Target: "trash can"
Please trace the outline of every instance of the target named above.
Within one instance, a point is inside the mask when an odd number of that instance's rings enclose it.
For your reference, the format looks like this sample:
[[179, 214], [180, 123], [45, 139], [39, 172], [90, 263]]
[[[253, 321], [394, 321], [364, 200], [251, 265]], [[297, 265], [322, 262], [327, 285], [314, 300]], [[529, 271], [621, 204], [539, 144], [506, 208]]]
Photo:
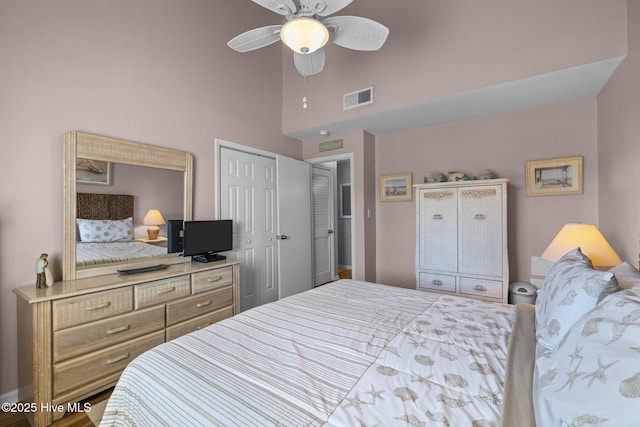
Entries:
[[521, 281], [517, 281], [510, 284], [509, 303], [512, 304], [523, 303], [534, 304], [537, 297], [537, 288], [530, 283]]

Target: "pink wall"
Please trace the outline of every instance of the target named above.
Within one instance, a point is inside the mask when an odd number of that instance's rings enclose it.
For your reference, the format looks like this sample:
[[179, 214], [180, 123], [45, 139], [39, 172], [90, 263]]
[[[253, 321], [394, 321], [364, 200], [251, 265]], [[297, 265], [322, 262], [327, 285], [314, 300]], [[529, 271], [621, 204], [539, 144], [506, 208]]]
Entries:
[[598, 121], [599, 201], [599, 225], [602, 231], [621, 257], [637, 267], [638, 263], [638, 238], [640, 234], [640, 200], [637, 187], [640, 182], [640, 170], [638, 163], [640, 156], [640, 86], [638, 76], [640, 76], [640, 4], [636, 1], [628, 1], [628, 55], [598, 97]]
[[[446, 172], [456, 170], [463, 171], [471, 176], [483, 169], [490, 169], [499, 177], [512, 180], [508, 192], [508, 214], [510, 270], [511, 280], [530, 280], [530, 258], [541, 254], [565, 222], [597, 222], [598, 193], [596, 99], [583, 100], [412, 130], [376, 137], [376, 171], [377, 175], [411, 172], [415, 183], [421, 183], [426, 173], [430, 171]], [[393, 284], [410, 288], [415, 287], [415, 202], [377, 203], [377, 278], [379, 282]], [[584, 195], [527, 197], [525, 193], [525, 161], [576, 155], [584, 156]]]
[[[306, 78], [306, 93], [311, 105], [305, 111], [299, 107], [304, 90], [303, 79], [294, 68], [291, 52], [286, 52], [283, 57], [284, 92], [283, 115], [283, 129], [285, 133], [423, 102], [428, 100], [621, 55], [626, 52], [625, 0], [514, 1], [510, 0], [459, 0], [453, 1], [431, 0], [404, 0], [401, 7], [387, 0], [354, 1], [338, 15], [361, 15], [378, 21], [390, 28], [390, 35], [385, 45], [378, 52], [357, 52], [329, 43], [326, 47], [326, 63], [323, 72]], [[374, 85], [375, 101], [373, 105], [346, 111], [342, 111], [342, 95]]]
[[240, 32], [277, 20], [272, 13], [250, 1], [188, 0], [85, 1], [81, 0], [3, 0], [0, 4], [0, 57], [3, 61], [0, 76], [0, 182], [0, 359], [0, 395], [17, 388], [16, 319], [14, 288], [35, 282], [34, 262], [41, 252], [49, 252], [56, 278], [61, 278], [62, 234], [62, 140], [64, 131], [79, 130], [184, 150], [195, 155], [194, 218], [208, 218], [214, 216], [214, 137], [220, 138], [295, 157], [301, 157], [300, 142], [281, 136], [281, 78], [280, 47], [276, 45], [250, 53], [240, 54], [228, 49], [226, 42]]

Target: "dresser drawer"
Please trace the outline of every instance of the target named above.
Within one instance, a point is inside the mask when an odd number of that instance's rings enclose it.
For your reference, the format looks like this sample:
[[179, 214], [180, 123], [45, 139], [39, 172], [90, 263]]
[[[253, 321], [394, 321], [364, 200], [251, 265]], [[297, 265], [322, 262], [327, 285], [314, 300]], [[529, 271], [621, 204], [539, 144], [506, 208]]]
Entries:
[[164, 342], [165, 331], [159, 331], [142, 337], [79, 357], [55, 364], [53, 370], [53, 389], [54, 397], [87, 384], [93, 383], [102, 378], [122, 371], [130, 361], [147, 350]]
[[492, 299], [497, 299], [502, 300], [503, 296], [503, 282], [478, 278], [462, 277], [460, 279], [460, 293], [463, 295], [468, 295], [479, 296]]
[[85, 295], [53, 301], [53, 327], [54, 331], [73, 326], [131, 311], [133, 307], [131, 286], [107, 291], [96, 292], [89, 295]]
[[233, 307], [226, 307], [221, 309], [178, 324], [167, 328], [166, 331], [166, 340], [169, 341], [191, 332], [204, 328], [229, 317], [233, 316]]
[[183, 321], [206, 313], [211, 312], [223, 307], [232, 306], [233, 300], [233, 294], [231, 285], [226, 287], [187, 298], [167, 304], [167, 326], [173, 325]]
[[134, 286], [134, 292], [135, 308], [138, 309], [162, 303], [190, 295], [191, 294], [190, 283], [190, 279], [188, 275], [154, 281]]
[[194, 273], [192, 275], [193, 294], [218, 288], [232, 284], [233, 280], [233, 270], [231, 266], [213, 270]]
[[434, 290], [438, 291], [456, 293], [456, 277], [449, 275], [439, 274], [424, 272], [419, 272], [418, 289], [427, 290]]
[[53, 354], [54, 362], [60, 361], [105, 348], [148, 333], [163, 329], [165, 325], [165, 311], [163, 305], [151, 308], [133, 312], [89, 323], [55, 332], [53, 340]]

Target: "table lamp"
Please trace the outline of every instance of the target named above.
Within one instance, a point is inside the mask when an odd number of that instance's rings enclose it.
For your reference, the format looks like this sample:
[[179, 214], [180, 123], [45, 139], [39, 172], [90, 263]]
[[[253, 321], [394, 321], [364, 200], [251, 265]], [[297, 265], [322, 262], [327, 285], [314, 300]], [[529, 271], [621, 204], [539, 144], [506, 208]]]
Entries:
[[150, 209], [147, 213], [142, 221], [143, 225], [147, 225], [147, 232], [149, 240], [156, 240], [160, 231], [158, 225], [162, 225], [166, 223], [161, 213], [158, 209]]
[[540, 257], [555, 262], [570, 251], [578, 247], [580, 248], [583, 254], [590, 258], [594, 267], [612, 267], [621, 264], [622, 261], [595, 225], [591, 224], [573, 223], [567, 223], [559, 232], [548, 246]]

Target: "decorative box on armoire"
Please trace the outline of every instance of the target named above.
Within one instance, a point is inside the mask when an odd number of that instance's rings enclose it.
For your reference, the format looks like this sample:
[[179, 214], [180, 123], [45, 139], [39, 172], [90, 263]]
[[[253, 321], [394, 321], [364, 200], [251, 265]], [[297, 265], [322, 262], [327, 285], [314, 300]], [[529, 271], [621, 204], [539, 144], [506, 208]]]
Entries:
[[416, 199], [416, 289], [444, 292], [476, 298], [507, 303], [508, 299], [509, 273], [507, 235], [507, 197], [508, 179], [491, 179], [485, 180], [462, 181], [415, 185]]

